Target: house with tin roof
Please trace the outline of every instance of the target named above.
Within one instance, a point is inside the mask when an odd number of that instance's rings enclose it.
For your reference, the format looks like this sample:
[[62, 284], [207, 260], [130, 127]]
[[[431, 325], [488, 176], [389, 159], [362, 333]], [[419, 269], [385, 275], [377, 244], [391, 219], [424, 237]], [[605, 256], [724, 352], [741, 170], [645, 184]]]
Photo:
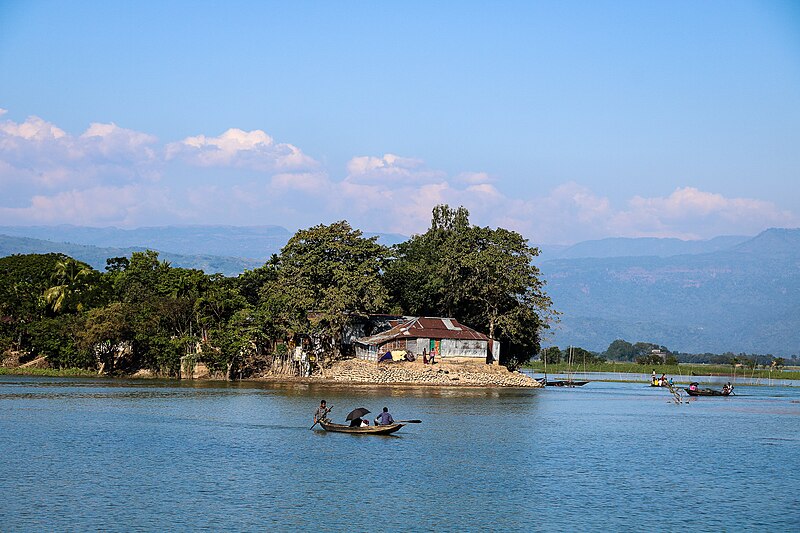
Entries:
[[429, 317], [404, 317], [390, 322], [391, 328], [385, 331], [370, 336], [359, 338], [354, 341], [355, 354], [359, 359], [378, 361], [387, 352], [402, 350], [406, 351], [421, 359], [426, 355], [435, 354], [438, 361], [468, 361], [499, 365], [500, 343], [484, 334], [459, 323], [455, 318]]

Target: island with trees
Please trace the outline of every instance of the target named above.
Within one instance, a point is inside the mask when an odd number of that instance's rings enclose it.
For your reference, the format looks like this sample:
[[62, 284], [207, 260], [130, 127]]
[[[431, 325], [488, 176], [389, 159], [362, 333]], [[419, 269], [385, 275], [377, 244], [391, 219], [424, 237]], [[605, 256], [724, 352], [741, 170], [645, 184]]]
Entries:
[[452, 317], [502, 343], [501, 364], [513, 371], [539, 351], [542, 333], [556, 316], [534, 261], [539, 251], [515, 231], [471, 225], [465, 207], [435, 206], [429, 230], [389, 249], [343, 221], [299, 230], [281, 251], [262, 265], [233, 278], [172, 266], [152, 250], [132, 253], [129, 257], [109, 257], [104, 273], [63, 254], [12, 255], [0, 259], [0, 350], [3, 366], [15, 369], [39, 367], [66, 372], [180, 377], [201, 363], [214, 376], [232, 380], [272, 375], [296, 376], [304, 371], [294, 358], [298, 345], [313, 352], [311, 374], [322, 375], [336, 363], [350, 358], [344, 333], [352, 320], [376, 314]]

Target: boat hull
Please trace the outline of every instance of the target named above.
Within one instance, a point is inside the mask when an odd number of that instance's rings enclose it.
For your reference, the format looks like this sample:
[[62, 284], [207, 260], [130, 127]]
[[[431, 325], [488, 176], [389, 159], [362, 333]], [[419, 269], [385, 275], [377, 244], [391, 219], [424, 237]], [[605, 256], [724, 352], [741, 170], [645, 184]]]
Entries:
[[365, 435], [389, 435], [401, 429], [405, 424], [400, 423], [394, 424], [357, 427], [351, 427], [348, 425], [337, 424], [329, 422], [321, 421], [320, 424], [325, 431]]
[[588, 381], [566, 380], [556, 380], [554, 381], [547, 381], [544, 383], [546, 386], [565, 387], [575, 387], [587, 385]]
[[731, 393], [712, 389], [702, 389], [692, 390], [688, 388], [683, 389], [691, 396], [727, 396]]

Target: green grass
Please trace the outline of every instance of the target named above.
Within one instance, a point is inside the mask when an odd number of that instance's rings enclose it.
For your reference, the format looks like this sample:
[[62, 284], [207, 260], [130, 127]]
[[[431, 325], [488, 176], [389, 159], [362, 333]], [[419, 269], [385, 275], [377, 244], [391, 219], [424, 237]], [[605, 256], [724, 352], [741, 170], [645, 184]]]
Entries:
[[[655, 368], [657, 375], [665, 374], [669, 377], [675, 378], [696, 376], [730, 376], [754, 378], [800, 380], [800, 371], [785, 372], [764, 370], [765, 369], [754, 370], [743, 368], [734, 368], [729, 365], [706, 365], [698, 364], [664, 365], [655, 366], [651, 365], [642, 365], [632, 362], [607, 362], [582, 365], [578, 363], [571, 368], [565, 363], [547, 365], [547, 373], [558, 374], [573, 372], [596, 372], [650, 374]], [[525, 367], [540, 373], [544, 371], [544, 364], [539, 362], [532, 362]]]
[[0, 367], [0, 375], [42, 376], [49, 377], [97, 377], [97, 372], [89, 370], [75, 368], [57, 369], [23, 368], [18, 367], [10, 368]]

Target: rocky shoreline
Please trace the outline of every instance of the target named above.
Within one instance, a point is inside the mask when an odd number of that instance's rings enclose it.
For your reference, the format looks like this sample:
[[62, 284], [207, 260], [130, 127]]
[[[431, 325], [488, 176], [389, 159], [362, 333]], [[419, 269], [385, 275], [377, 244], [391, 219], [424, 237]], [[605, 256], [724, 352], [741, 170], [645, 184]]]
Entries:
[[[391, 362], [377, 363], [354, 359], [335, 362], [331, 367], [307, 377], [301, 377], [278, 373], [268, 373], [243, 381], [261, 381], [281, 383], [387, 385], [429, 386], [442, 387], [519, 387], [532, 388], [541, 387], [540, 383], [528, 376], [519, 372], [512, 372], [502, 366], [480, 364], [472, 362], [461, 362], [447, 361], [433, 365], [427, 365], [420, 362]], [[23, 365], [11, 365], [4, 367], [5, 373], [15, 373], [37, 375], [75, 375], [76, 369], [58, 370], [49, 368], [45, 356]], [[195, 367], [193, 371], [184, 375], [183, 379], [203, 381], [225, 380], [225, 376], [220, 373], [213, 373], [203, 364]], [[140, 379], [157, 378], [161, 377], [148, 370], [141, 370], [133, 374], [121, 377]], [[98, 374], [84, 370], [81, 375], [89, 376]]]
[[315, 382], [338, 383], [424, 385], [441, 386], [492, 387], [523, 387], [530, 388], [541, 387], [540, 383], [528, 376], [519, 372], [511, 372], [503, 366], [447, 362], [434, 365], [426, 365], [419, 362], [377, 363], [353, 359], [338, 362], [328, 369], [323, 370], [319, 376], [313, 376], [308, 379]]

